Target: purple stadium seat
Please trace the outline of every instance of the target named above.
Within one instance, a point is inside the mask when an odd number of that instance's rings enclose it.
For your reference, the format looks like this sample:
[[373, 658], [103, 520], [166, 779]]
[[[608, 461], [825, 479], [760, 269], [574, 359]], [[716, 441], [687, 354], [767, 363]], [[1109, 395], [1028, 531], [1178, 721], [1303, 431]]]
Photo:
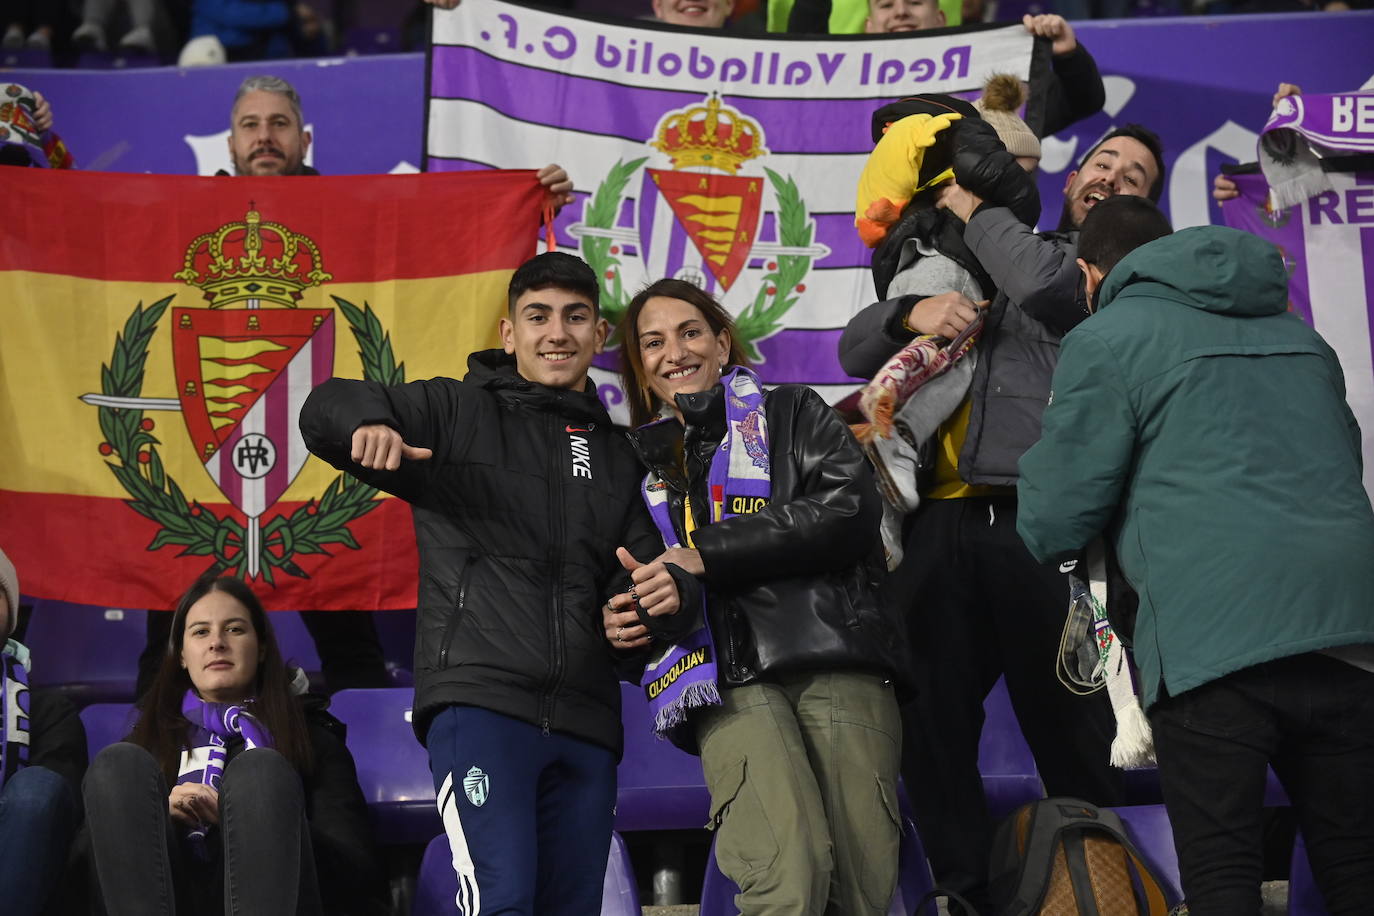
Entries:
[[1172, 907], [1183, 899], [1178, 864], [1170, 823], [1163, 805], [1118, 806], [1112, 809], [1123, 821], [1127, 833], [1160, 881], [1167, 900]]
[[624, 755], [618, 770], [618, 794], [615, 827], [619, 831], [662, 829], [694, 829], [703, 827], [709, 818], [710, 803], [699, 758], [681, 751], [670, 742], [656, 737], [650, 727], [647, 703], [642, 690], [635, 685], [622, 683], [622, 720], [624, 724]]
[[99, 703], [86, 706], [79, 712], [86, 734], [88, 753], [88, 758], [92, 759], [106, 746], [123, 740], [130, 732], [136, 718], [136, 708], [130, 703]]
[[343, 49], [345, 54], [356, 55], [389, 54], [402, 51], [400, 29], [388, 28], [356, 28], [348, 30]]
[[162, 66], [162, 60], [156, 55], [126, 51], [112, 52], [84, 51], [79, 54], [75, 65], [78, 70], [136, 69]]
[[[428, 844], [423, 856], [411, 911], [412, 916], [453, 916], [456, 912], [455, 899], [458, 888], [447, 837], [440, 834]], [[601, 916], [637, 916], [641, 913], [636, 880], [623, 839], [616, 832], [612, 838], [603, 888]]]
[[27, 48], [19, 48], [17, 49], [7, 49], [0, 53], [0, 65], [7, 68], [38, 69], [52, 68], [53, 64], [52, 52], [46, 50]]
[[34, 655], [33, 686], [56, 687], [78, 705], [133, 701], [139, 656], [146, 643], [146, 611], [115, 609], [37, 599], [23, 640]]
[[991, 816], [995, 819], [1003, 817], [1022, 804], [1043, 797], [1043, 789], [1032, 754], [1021, 733], [1004, 681], [1000, 678], [984, 702], [985, 721], [979, 747], [979, 767]]
[[330, 711], [347, 725], [347, 743], [356, 763], [359, 782], [377, 828], [377, 837], [382, 844], [422, 843], [443, 829], [435, 804], [435, 794], [426, 752], [414, 735], [410, 721], [413, 691], [407, 688], [344, 689], [331, 697]]
[[1306, 852], [1303, 838], [1300, 832], [1297, 836], [1292, 856], [1288, 889], [1288, 916], [1329, 916], [1329, 912], [1325, 905], [1320, 891], [1316, 884]]
[[[914, 826], [909, 818], [903, 817], [899, 854], [899, 869], [897, 885], [888, 910], [889, 916], [909, 916], [924, 897], [935, 888], [921, 842]], [[713, 839], [702, 888], [699, 916], [736, 916], [738, 909], [735, 904], [735, 897], [739, 892], [739, 887], [718, 869], [715, 854], [715, 843]]]

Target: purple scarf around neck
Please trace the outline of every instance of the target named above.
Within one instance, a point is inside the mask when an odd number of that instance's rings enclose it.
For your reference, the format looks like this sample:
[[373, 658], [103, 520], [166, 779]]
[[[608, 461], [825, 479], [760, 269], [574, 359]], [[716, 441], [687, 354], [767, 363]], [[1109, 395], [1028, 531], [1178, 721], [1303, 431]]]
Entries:
[[[219, 791], [227, 756], [226, 743], [234, 736], [242, 737], [246, 748], [274, 747], [271, 734], [261, 721], [248, 712], [252, 699], [240, 705], [223, 704], [203, 700], [190, 688], [184, 695], [181, 710], [190, 725], [187, 746], [183, 749], [177, 780], [178, 785], [195, 782], [206, 784]], [[187, 838], [193, 850], [203, 857], [208, 826], [202, 824], [188, 831]]]
[[[746, 508], [751, 513], [767, 503], [771, 494], [771, 472], [762, 384], [747, 368], [736, 367], [718, 382], [725, 388], [726, 433], [708, 471], [710, 522], [717, 522], [743, 513], [731, 509]], [[654, 731], [661, 736], [685, 721], [690, 708], [720, 704], [716, 655], [704, 606], [700, 610], [700, 625], [675, 644], [666, 647], [647, 665], [641, 682], [652, 714]], [[672, 517], [666, 483], [652, 470], [644, 479], [641, 492], [667, 548], [681, 546]]]

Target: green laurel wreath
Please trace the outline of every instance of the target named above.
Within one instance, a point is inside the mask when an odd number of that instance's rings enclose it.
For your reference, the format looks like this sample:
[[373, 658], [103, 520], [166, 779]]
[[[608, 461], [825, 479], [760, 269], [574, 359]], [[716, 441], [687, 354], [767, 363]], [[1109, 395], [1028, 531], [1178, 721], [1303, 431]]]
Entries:
[[[114, 459], [106, 462], [129, 496], [126, 505], [162, 526], [146, 549], [153, 551], [172, 544], [184, 547], [179, 556], [211, 556], [214, 571], [244, 576], [249, 565], [244, 543], [245, 527], [228, 515], [221, 516], [197, 501], [188, 501], [174, 479], [167, 474], [156, 446], [163, 444], [151, 432], [155, 425], [141, 409], [99, 407], [99, 424], [105, 439], [100, 452]], [[377, 507], [377, 490], [343, 473], [332, 481], [318, 500], [311, 500], [288, 515], [277, 515], [262, 528], [258, 565], [262, 580], [275, 586], [274, 569], [299, 578], [310, 578], [293, 560], [295, 554], [330, 554], [325, 545], [340, 544], [351, 549], [361, 548], [346, 525]], [[147, 354], [158, 323], [173, 297], [169, 296], [146, 307], [140, 301], [116, 338], [111, 361], [101, 369], [102, 394], [117, 397], [141, 397]], [[367, 302], [362, 310], [338, 297], [332, 297], [349, 323], [360, 348], [364, 378], [394, 385], [404, 382], [404, 365], [395, 362], [390, 339]]]
[[[783, 316], [799, 301], [793, 293], [809, 271], [812, 258], [808, 255], [779, 255], [776, 260], [776, 267], [766, 274], [755, 298], [736, 318], [736, 330], [751, 361], [762, 362], [763, 357], [756, 344], [781, 329]], [[782, 176], [771, 169], [765, 169], [779, 203], [778, 222], [778, 240], [781, 245], [789, 247], [805, 247], [813, 243], [814, 223], [808, 218], [806, 209], [794, 180]]]
[[[584, 236], [581, 241], [581, 251], [584, 259], [597, 275], [601, 288], [600, 310], [603, 317], [617, 328], [612, 339], [618, 342], [620, 320], [628, 306], [629, 299], [621, 280], [620, 259], [611, 253], [612, 239], [594, 236]], [[584, 213], [584, 222], [587, 227], [601, 229], [613, 228], [619, 216], [626, 186], [635, 172], [648, 160], [646, 156], [626, 162], [618, 160], [598, 187]]]
[[[808, 255], [780, 255], [776, 261], [776, 266], [767, 273], [754, 300], [736, 317], [736, 331], [751, 362], [764, 362], [756, 343], [771, 336], [782, 328], [782, 319], [799, 299], [794, 294], [810, 269], [812, 258]], [[616, 328], [610, 342], [615, 345], [620, 339], [619, 323], [629, 302], [621, 281], [620, 259], [611, 253], [612, 239], [585, 235], [581, 241], [581, 254], [598, 276], [602, 293], [601, 312]], [[779, 203], [778, 222], [779, 244], [789, 247], [805, 247], [813, 244], [814, 228], [795, 182], [770, 169], [764, 168]], [[597, 189], [584, 213], [584, 224], [591, 228], [612, 229], [619, 216], [626, 186], [634, 173], [648, 159], [644, 157], [627, 162], [617, 161]]]

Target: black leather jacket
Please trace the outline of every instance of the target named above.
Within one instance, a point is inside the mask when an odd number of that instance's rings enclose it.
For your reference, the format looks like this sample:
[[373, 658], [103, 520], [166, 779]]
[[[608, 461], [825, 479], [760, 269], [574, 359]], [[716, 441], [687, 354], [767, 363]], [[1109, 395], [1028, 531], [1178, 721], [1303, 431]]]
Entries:
[[[719, 384], [708, 391], [677, 396], [687, 424], [660, 423], [629, 434], [641, 458], [668, 483], [674, 524], [683, 543], [684, 495], [690, 491], [696, 524], [694, 542], [704, 561], [707, 611], [720, 660], [720, 686], [737, 687], [773, 673], [822, 669], [863, 670], [904, 679], [907, 669], [899, 617], [880, 607], [875, 593], [882, 562], [870, 563], [878, 543], [879, 499], [869, 467], [846, 425], [815, 392], [803, 386], [785, 385], [764, 394], [771, 467], [771, 497], [766, 508], [709, 525], [708, 471], [725, 431], [723, 388]], [[695, 620], [680, 614], [681, 619], [655, 618], [656, 639], [676, 640]], [[678, 457], [685, 455], [686, 477]]]

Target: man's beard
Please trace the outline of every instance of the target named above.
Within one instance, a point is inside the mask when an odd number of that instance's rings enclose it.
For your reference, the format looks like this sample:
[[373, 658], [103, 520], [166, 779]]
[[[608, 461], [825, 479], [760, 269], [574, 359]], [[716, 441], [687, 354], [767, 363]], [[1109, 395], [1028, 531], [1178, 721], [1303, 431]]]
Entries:
[[303, 161], [292, 164], [286, 155], [279, 149], [272, 147], [253, 151], [249, 157], [241, 162], [236, 157], [235, 164], [235, 173], [240, 176], [260, 176], [261, 173], [257, 173], [252, 170], [253, 162], [257, 159], [263, 158], [263, 154], [270, 152], [283, 164], [278, 171], [265, 173], [275, 175], [297, 175], [302, 173]]

